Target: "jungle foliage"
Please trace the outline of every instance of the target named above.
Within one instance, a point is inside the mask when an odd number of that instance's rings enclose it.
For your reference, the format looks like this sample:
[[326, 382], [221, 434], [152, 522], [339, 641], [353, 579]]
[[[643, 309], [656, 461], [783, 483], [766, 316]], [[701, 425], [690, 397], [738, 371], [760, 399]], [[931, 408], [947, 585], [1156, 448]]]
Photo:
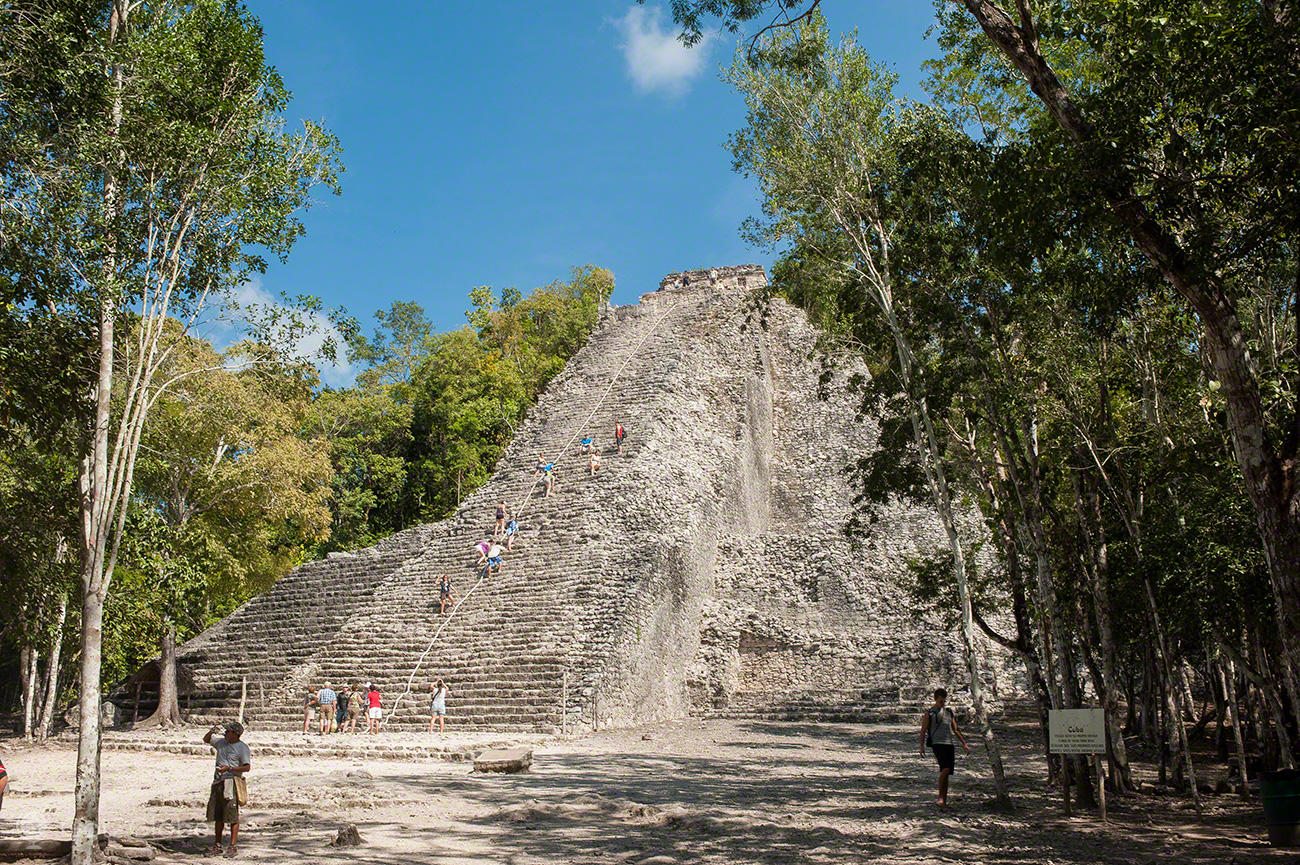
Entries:
[[[1293, 4], [1180, 0], [1017, 3], [1010, 14], [993, 2], [936, 2], [939, 57], [928, 63], [928, 103], [897, 97], [894, 76], [871, 59], [851, 35], [833, 39], [819, 3], [684, 3], [675, 11], [687, 42], [712, 15], [726, 26], [772, 14], [777, 24], [740, 52], [726, 76], [747, 101], [747, 122], [730, 140], [736, 168], [759, 181], [764, 211], [745, 227], [750, 238], [779, 252], [772, 288], [810, 311], [834, 344], [861, 352], [873, 375], [862, 384], [863, 412], [882, 419], [880, 448], [858, 462], [862, 509], [851, 532], [868, 535], [875, 503], [894, 496], [918, 498], [943, 510], [949, 498], [980, 519], [978, 531], [960, 523], [946, 551], [916, 567], [915, 598], [1021, 656], [1042, 711], [1100, 700], [1109, 721], [1111, 774], [1121, 790], [1133, 789], [1127, 750], [1150, 749], [1159, 761], [1159, 778], [1198, 797], [1190, 738], [1214, 720], [1220, 756], [1268, 766], [1292, 766], [1300, 727], [1300, 600], [1295, 528], [1299, 307], [1300, 24]], [[1053, 760], [1088, 800], [1090, 771]]]

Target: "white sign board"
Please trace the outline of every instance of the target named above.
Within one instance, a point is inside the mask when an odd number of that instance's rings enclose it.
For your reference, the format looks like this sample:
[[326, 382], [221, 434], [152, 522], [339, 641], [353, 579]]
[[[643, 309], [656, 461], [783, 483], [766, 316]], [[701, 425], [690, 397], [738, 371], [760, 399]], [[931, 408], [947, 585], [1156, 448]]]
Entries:
[[1062, 754], [1101, 754], [1106, 752], [1106, 737], [1104, 713], [1101, 708], [1085, 708], [1081, 709], [1049, 710], [1049, 749], [1051, 753]]

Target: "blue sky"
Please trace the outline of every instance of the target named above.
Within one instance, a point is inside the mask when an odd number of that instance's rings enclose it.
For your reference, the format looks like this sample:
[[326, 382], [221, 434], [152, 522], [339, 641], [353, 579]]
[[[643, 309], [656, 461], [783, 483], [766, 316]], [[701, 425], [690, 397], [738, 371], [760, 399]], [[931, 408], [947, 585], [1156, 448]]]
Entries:
[[[629, 0], [452, 4], [392, 1], [368, 6], [325, 0], [248, 0], [265, 29], [266, 53], [295, 94], [288, 116], [323, 121], [342, 141], [345, 170], [342, 197], [324, 196], [306, 217], [307, 231], [285, 264], [274, 263], [261, 281], [263, 291], [316, 294], [330, 306], [343, 305], [370, 329], [373, 312], [399, 299], [418, 301], [439, 330], [463, 325], [467, 291], [478, 284], [527, 290], [565, 276], [572, 265], [598, 264], [616, 273], [615, 303], [631, 303], [670, 270], [770, 260], [738, 237], [739, 223], [758, 209], [751, 182], [733, 173], [723, 142], [744, 119], [741, 98], [717, 79], [736, 46], [731, 35], [717, 33], [689, 53], [676, 46], [665, 5], [637, 7]], [[873, 58], [895, 68], [902, 92], [919, 97], [920, 65], [935, 48], [922, 38], [933, 17], [930, 0], [825, 0], [824, 10], [834, 30], [854, 29]], [[347, 383], [352, 370], [340, 367], [325, 373], [331, 384]]]

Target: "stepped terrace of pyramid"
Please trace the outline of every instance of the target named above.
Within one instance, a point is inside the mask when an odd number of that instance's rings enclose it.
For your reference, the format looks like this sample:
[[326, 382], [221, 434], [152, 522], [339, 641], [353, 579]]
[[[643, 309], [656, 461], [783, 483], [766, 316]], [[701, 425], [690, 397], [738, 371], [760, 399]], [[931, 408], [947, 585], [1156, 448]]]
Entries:
[[[401, 532], [374, 546], [303, 565], [178, 650], [183, 707], [195, 721], [234, 716], [243, 697], [246, 722], [262, 729], [290, 729], [302, 723], [302, 693], [325, 682], [378, 682], [388, 712], [411, 681], [411, 692], [389, 717], [388, 729], [425, 724], [429, 681], [440, 676], [449, 685], [448, 722], [462, 730], [570, 732], [695, 715], [851, 720], [888, 715], [940, 683], [958, 691], [967, 678], [956, 634], [938, 622], [915, 618], [899, 585], [909, 558], [943, 544], [943, 533], [933, 512], [899, 505], [874, 523], [872, 536], [854, 546], [842, 531], [852, 511], [853, 489], [844, 469], [874, 444], [876, 425], [858, 420], [848, 377], [865, 372], [860, 362], [842, 357], [819, 399], [818, 334], [801, 311], [776, 299], [760, 325], [753, 300], [767, 279], [759, 266], [748, 265], [670, 275], [636, 304], [608, 308], [587, 344], [552, 382], [517, 433], [489, 483], [468, 497], [450, 519]], [[521, 532], [501, 571], [476, 584], [474, 544], [491, 532], [496, 502], [503, 500], [520, 515]], [[538, 451], [558, 460], [556, 491], [546, 499], [532, 472]], [[995, 693], [1015, 687], [1006, 657], [990, 653], [985, 680]], [[451, 574], [462, 605], [449, 619], [438, 614], [438, 576]], [[604, 469], [590, 477], [576, 441], [589, 430], [603, 451]], [[623, 454], [614, 454], [611, 439], [616, 420], [629, 431]]]

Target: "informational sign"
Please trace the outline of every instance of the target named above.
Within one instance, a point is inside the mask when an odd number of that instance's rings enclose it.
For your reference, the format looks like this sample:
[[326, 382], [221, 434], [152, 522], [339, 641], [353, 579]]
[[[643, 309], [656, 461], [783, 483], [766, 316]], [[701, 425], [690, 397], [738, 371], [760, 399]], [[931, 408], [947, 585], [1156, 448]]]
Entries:
[[1052, 753], [1061, 754], [1104, 754], [1106, 750], [1106, 737], [1104, 713], [1102, 708], [1084, 708], [1080, 709], [1049, 710], [1049, 748]]

